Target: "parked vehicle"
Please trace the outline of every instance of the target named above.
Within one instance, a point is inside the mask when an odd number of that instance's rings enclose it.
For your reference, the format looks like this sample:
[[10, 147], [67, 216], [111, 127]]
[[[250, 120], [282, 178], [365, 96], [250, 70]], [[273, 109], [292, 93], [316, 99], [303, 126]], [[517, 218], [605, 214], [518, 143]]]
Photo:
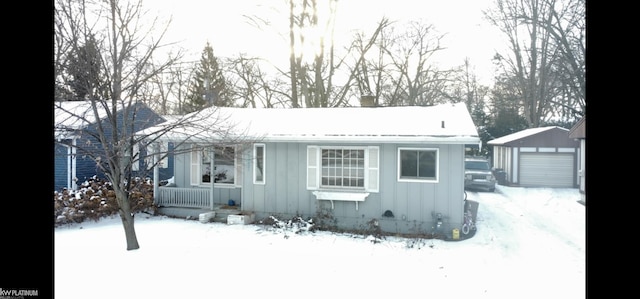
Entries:
[[494, 192], [496, 183], [496, 179], [492, 172], [490, 164], [488, 160], [482, 157], [465, 157], [465, 190], [482, 190], [492, 192]]

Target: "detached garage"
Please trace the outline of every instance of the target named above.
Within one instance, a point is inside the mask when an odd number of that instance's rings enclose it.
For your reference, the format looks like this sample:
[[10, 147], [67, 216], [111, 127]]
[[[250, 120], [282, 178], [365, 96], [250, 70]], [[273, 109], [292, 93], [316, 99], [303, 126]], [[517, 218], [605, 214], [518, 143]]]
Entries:
[[493, 147], [493, 168], [502, 169], [506, 174], [505, 179], [507, 183], [527, 187], [554, 187], [573, 188], [578, 186], [577, 154], [580, 143], [569, 136], [569, 129], [554, 126], [549, 127], [531, 128], [489, 141], [488, 145]]

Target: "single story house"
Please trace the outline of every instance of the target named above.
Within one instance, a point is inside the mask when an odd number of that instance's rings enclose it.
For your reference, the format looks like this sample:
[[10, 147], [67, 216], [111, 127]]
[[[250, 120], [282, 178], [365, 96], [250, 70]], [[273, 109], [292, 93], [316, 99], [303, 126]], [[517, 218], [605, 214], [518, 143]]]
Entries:
[[581, 196], [581, 202], [586, 204], [586, 116], [578, 121], [569, 131], [569, 137], [580, 141], [578, 156], [578, 169], [579, 185], [579, 189]]
[[[94, 135], [99, 121], [104, 126], [106, 136], [110, 136], [110, 126], [105, 109], [99, 109], [97, 117], [91, 107], [91, 101], [65, 101], [63, 102], [54, 102], [54, 190], [59, 191], [64, 188], [72, 190], [76, 190], [79, 184], [95, 176], [102, 177], [93, 159], [86, 155], [87, 152], [100, 152], [100, 145]], [[133, 130], [137, 131], [165, 121], [166, 120], [156, 113], [145, 104], [141, 102], [136, 102], [126, 111], [122, 108], [118, 109], [116, 118], [121, 125], [126, 116], [131, 120], [135, 117], [133, 124]], [[173, 174], [172, 164], [169, 157], [161, 163], [159, 170], [163, 179], [169, 178]], [[143, 175], [148, 171], [146, 162], [143, 158], [133, 163], [134, 175]], [[144, 156], [144, 148], [140, 153]]]
[[527, 129], [491, 140], [487, 144], [493, 147], [493, 156], [492, 161], [494, 169], [502, 169], [506, 175], [506, 183], [525, 187], [555, 187], [576, 188], [578, 183], [578, 170], [577, 166], [579, 142], [569, 137], [569, 129], [554, 126]]
[[[227, 124], [233, 124], [233, 132], [220, 130], [213, 134], [189, 132], [188, 128], [177, 129], [159, 139], [177, 144], [174, 163], [174, 182], [167, 186], [156, 186], [155, 199], [163, 214], [196, 217], [232, 201], [244, 214], [253, 215], [257, 221], [272, 216], [287, 219], [299, 216], [329, 223], [340, 229], [359, 230], [375, 227], [385, 232], [415, 234], [438, 232], [451, 237], [454, 229], [460, 229], [463, 221], [464, 203], [464, 167], [465, 145], [481, 143], [478, 133], [466, 106], [462, 103], [431, 106], [383, 107], [303, 108], [305, 109], [211, 107], [197, 113], [212, 113], [198, 124], [198, 128], [215, 127], [214, 123], [221, 119]], [[244, 136], [244, 142], [230, 141], [229, 136]]]

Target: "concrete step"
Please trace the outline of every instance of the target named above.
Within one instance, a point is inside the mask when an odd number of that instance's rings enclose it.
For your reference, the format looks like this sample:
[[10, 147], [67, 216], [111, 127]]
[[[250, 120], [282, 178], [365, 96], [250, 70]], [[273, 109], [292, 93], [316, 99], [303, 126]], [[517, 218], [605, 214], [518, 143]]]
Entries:
[[216, 214], [212, 221], [215, 222], [227, 223], [227, 219], [228, 215], [236, 215], [241, 213], [241, 212], [240, 208], [236, 206], [234, 207], [222, 206], [222, 207], [215, 209]]

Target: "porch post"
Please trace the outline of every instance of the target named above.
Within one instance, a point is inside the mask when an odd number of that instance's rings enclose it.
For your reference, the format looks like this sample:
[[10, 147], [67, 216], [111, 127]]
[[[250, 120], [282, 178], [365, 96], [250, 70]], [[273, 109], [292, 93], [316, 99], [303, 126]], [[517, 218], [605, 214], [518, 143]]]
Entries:
[[157, 204], [159, 199], [158, 200], [159, 188], [159, 164], [158, 166], [159, 159], [158, 154], [159, 156], [159, 144], [157, 143], [153, 143], [152, 147], [153, 153], [153, 198], [155, 203]]
[[214, 179], [215, 159], [215, 150], [212, 146], [209, 149], [209, 154], [211, 163], [210, 170], [210, 209], [214, 211]]
[[70, 148], [71, 152], [70, 157], [70, 163], [71, 185], [71, 189], [74, 190], [78, 190], [76, 173], [77, 169], [77, 161], [76, 157], [77, 145], [77, 141], [75, 137], [72, 140], [72, 145]]

